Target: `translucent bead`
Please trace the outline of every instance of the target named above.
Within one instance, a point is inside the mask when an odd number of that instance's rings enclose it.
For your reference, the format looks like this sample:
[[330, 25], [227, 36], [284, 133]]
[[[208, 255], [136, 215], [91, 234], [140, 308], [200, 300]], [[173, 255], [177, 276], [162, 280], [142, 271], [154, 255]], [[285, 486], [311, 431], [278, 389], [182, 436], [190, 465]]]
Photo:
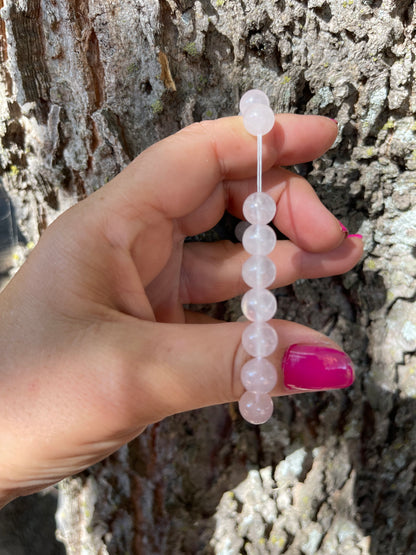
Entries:
[[240, 413], [244, 419], [253, 424], [257, 425], [265, 423], [271, 416], [273, 412], [273, 402], [270, 396], [266, 394], [262, 394], [246, 391], [239, 400], [239, 407]]
[[267, 393], [274, 389], [277, 382], [277, 373], [275, 368], [271, 362], [263, 358], [253, 358], [243, 365], [241, 372], [241, 380], [246, 390], [258, 393]]
[[245, 221], [240, 221], [236, 226], [234, 232], [235, 236], [237, 239], [237, 240], [241, 242], [242, 240], [243, 235], [245, 231], [249, 226], [250, 225], [249, 222]]
[[263, 91], [256, 89], [252, 89], [248, 91], [241, 97], [239, 106], [241, 114], [244, 114], [247, 108], [254, 104], [264, 104], [265, 106], [269, 106], [269, 100], [267, 96]]
[[267, 289], [251, 289], [244, 294], [241, 303], [242, 313], [247, 317], [248, 320], [255, 321], [262, 321], [264, 322], [270, 320], [276, 314], [277, 305], [275, 296]]
[[270, 132], [274, 125], [275, 120], [273, 111], [270, 107], [263, 104], [253, 104], [247, 108], [243, 114], [243, 122], [246, 130], [251, 134], [256, 136], [259, 135], [264, 135]]
[[249, 226], [244, 233], [242, 241], [244, 249], [250, 254], [257, 255], [263, 255], [265, 256], [272, 252], [276, 243], [276, 237], [275, 233], [271, 227], [267, 225], [254, 224]]
[[247, 353], [254, 357], [261, 358], [271, 355], [275, 350], [278, 343], [278, 339], [276, 331], [268, 324], [264, 322], [255, 322], [246, 327], [242, 335], [242, 344]]
[[242, 269], [242, 276], [245, 283], [251, 287], [256, 288], [267, 288], [274, 282], [276, 275], [276, 269], [274, 264], [270, 259], [265, 256], [258, 255], [254, 255], [244, 262]]
[[271, 196], [263, 192], [257, 192], [249, 195], [246, 199], [243, 205], [243, 211], [245, 219], [252, 224], [268, 224], [273, 218], [276, 212], [276, 204]]

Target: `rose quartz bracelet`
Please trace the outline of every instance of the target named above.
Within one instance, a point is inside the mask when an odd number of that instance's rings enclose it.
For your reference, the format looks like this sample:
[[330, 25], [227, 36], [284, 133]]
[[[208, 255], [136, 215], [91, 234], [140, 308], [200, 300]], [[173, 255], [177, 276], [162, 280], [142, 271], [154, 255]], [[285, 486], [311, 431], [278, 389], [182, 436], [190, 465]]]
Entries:
[[241, 305], [244, 316], [252, 322], [244, 331], [242, 337], [242, 344], [247, 353], [253, 357], [241, 369], [241, 380], [246, 390], [239, 402], [240, 413], [251, 424], [262, 424], [271, 417], [273, 410], [273, 402], [269, 393], [277, 384], [277, 373], [275, 368], [267, 358], [276, 350], [278, 339], [275, 329], [266, 322], [274, 317], [276, 310], [276, 298], [267, 288], [275, 281], [276, 270], [274, 264], [268, 257], [276, 245], [276, 236], [274, 230], [268, 225], [275, 216], [276, 205], [272, 197], [262, 191], [262, 136], [270, 132], [274, 124], [274, 114], [269, 105], [268, 97], [261, 90], [250, 90], [243, 95], [240, 102], [240, 110], [246, 130], [257, 137], [257, 192], [248, 196], [243, 205], [244, 216], [249, 224], [242, 237], [243, 248], [252, 256], [244, 263], [242, 270], [243, 281], [252, 288], [242, 297]]

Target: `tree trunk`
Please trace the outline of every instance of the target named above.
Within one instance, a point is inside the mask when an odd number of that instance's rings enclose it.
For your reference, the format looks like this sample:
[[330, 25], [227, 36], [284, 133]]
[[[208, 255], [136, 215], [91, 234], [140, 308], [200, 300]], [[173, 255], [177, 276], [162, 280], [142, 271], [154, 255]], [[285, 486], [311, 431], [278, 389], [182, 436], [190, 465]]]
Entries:
[[[279, 554], [416, 554], [415, 422], [416, 374], [415, 243], [416, 149], [415, 12], [412, 0], [124, 0], [2, 0], [0, 101], [1, 167], [4, 187], [13, 204], [20, 239], [14, 262], [19, 265], [47, 225], [61, 212], [107, 182], [145, 147], [194, 121], [236, 114], [239, 96], [252, 86], [266, 91], [275, 110], [325, 115], [339, 120], [339, 136], [334, 146], [322, 159], [295, 168], [313, 184], [322, 200], [352, 232], [364, 234], [366, 252], [361, 264], [344, 276], [299, 282], [276, 291], [279, 317], [306, 324], [331, 336], [351, 355], [357, 372], [356, 384], [348, 390], [277, 399], [272, 421], [258, 428], [243, 422], [232, 404], [179, 415], [150, 427], [142, 436], [81, 476], [64, 481], [59, 488], [58, 536], [70, 554]], [[21, 527], [34, 519], [33, 503], [43, 506], [46, 497], [34, 496], [12, 503], [0, 516], [0, 552], [14, 554], [10, 542], [32, 554], [61, 553], [57, 543], [26, 550], [10, 524], [17, 508], [30, 507]], [[239, 299], [208, 309], [228, 320], [239, 317]], [[230, 235], [230, 219], [225, 218], [212, 235]]]

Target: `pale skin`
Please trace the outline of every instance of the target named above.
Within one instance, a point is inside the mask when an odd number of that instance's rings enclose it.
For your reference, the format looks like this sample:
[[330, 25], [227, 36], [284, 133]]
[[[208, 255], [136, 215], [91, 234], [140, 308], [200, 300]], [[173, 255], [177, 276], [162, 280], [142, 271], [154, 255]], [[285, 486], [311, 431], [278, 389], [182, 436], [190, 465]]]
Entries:
[[[248, 358], [241, 346], [241, 334], [247, 323], [222, 323], [183, 309], [183, 304], [219, 302], [243, 293], [248, 288], [241, 280], [241, 265], [248, 256], [239, 244], [229, 242], [184, 244], [184, 238], [211, 229], [227, 210], [241, 219], [243, 201], [256, 184], [256, 139], [245, 131], [240, 117], [195, 124], [147, 149], [111, 182], [61, 216], [47, 230], [25, 264], [0, 295], [1, 332], [0, 403], [0, 507], [19, 495], [35, 492], [99, 461], [142, 432], [146, 426], [173, 414], [210, 405], [236, 401], [244, 391], [239, 378], [240, 367]], [[290, 240], [279, 242], [271, 257], [279, 268], [273, 288], [286, 285], [300, 278], [314, 278], [344, 273], [356, 264], [362, 253], [362, 241], [357, 237], [347, 237], [334, 217], [321, 203], [308, 182], [280, 167], [317, 159], [332, 145], [338, 131], [335, 122], [318, 116], [279, 115], [272, 131], [263, 138], [264, 189], [277, 201], [275, 224]], [[283, 385], [281, 361], [286, 348], [295, 343], [323, 343], [342, 350], [322, 334], [292, 322], [273, 320], [280, 344], [272, 357], [280, 376], [273, 396], [292, 394]]]

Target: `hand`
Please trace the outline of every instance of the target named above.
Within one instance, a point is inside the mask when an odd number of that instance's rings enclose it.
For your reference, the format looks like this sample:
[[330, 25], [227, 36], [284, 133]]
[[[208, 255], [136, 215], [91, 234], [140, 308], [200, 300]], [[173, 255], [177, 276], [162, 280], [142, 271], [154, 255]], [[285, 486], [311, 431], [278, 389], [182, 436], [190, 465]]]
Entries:
[[[99, 461], [142, 432], [147, 425], [175, 413], [209, 405], [236, 401], [244, 391], [239, 379], [240, 368], [248, 358], [240, 344], [244, 323], [220, 323], [182, 309], [185, 303], [212, 303], [238, 295], [247, 289], [241, 279], [241, 266], [247, 255], [240, 246], [229, 242], [184, 244], [184, 238], [213, 228], [226, 210], [242, 218], [242, 204], [248, 193], [255, 190], [256, 140], [245, 131], [240, 117], [195, 124], [147, 149], [115, 179], [61, 216], [49, 227], [23, 267], [0, 296], [2, 362], [0, 372], [0, 505], [19, 495], [36, 491]], [[300, 278], [313, 278], [346, 272], [360, 259], [362, 248], [360, 238], [347, 238], [335, 217], [320, 202], [307, 181], [280, 167], [316, 159], [329, 148], [336, 136], [336, 125], [329, 119], [313, 116], [279, 115], [272, 131], [263, 140], [264, 187], [277, 201], [275, 224], [290, 240], [279, 242], [271, 257], [278, 265], [277, 288]], [[282, 359], [297, 344], [337, 348], [329, 339], [298, 324], [274, 320], [273, 324], [279, 336], [279, 346], [272, 358], [280, 373], [274, 395], [284, 395], [298, 390], [346, 386], [337, 380], [332, 384], [291, 383], [283, 378]], [[349, 359], [339, 350], [340, 368], [334, 368], [334, 376], [343, 373]]]

